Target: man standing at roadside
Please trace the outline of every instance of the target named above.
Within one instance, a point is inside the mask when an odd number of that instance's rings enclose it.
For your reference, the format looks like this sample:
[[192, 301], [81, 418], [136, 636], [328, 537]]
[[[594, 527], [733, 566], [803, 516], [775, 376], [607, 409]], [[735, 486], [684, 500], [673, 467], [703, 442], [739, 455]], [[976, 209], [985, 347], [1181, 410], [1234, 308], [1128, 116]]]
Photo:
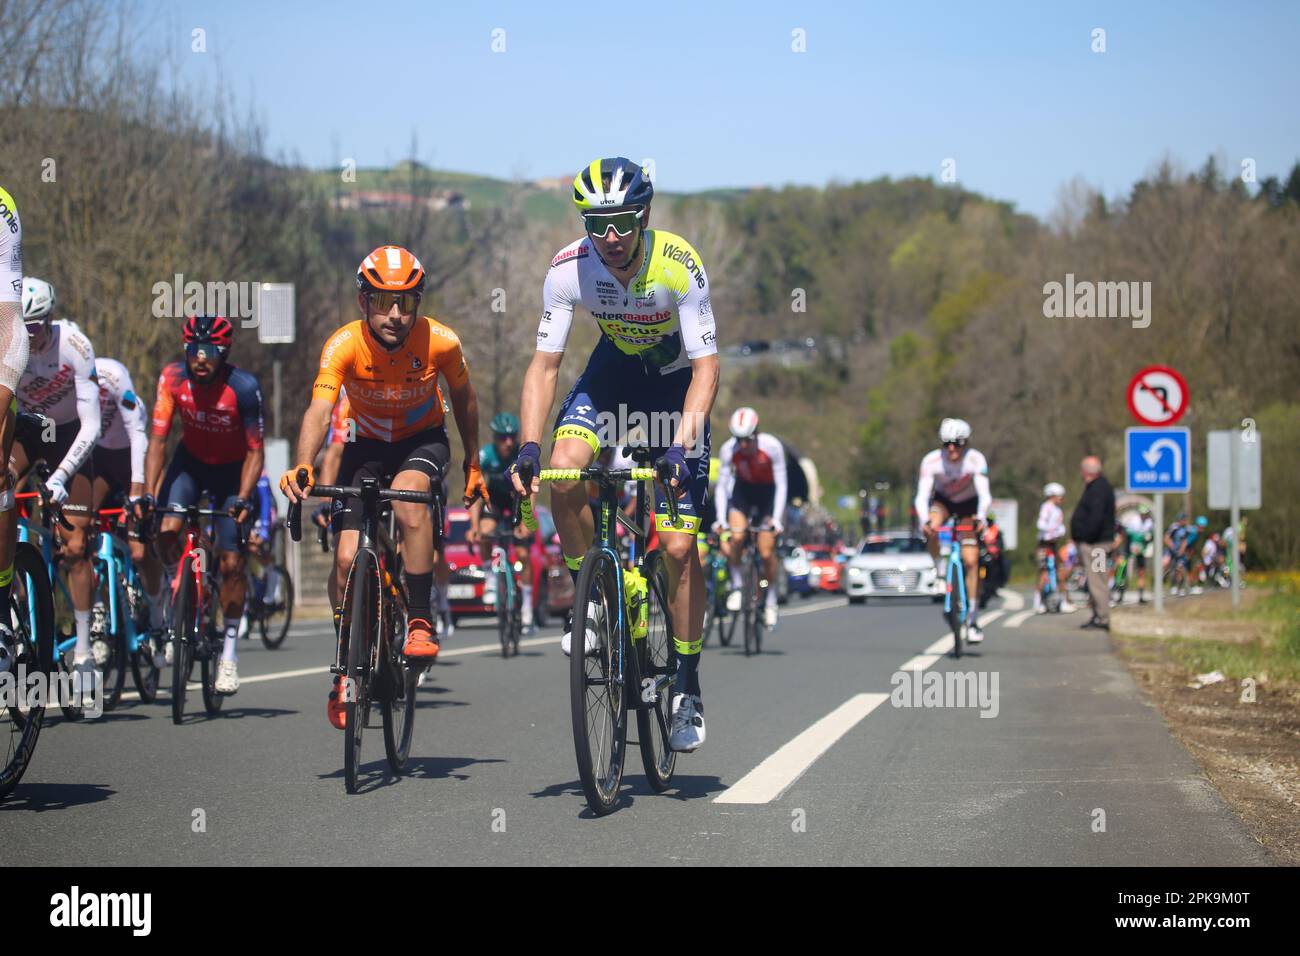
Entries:
[[1092, 617], [1082, 628], [1100, 628], [1109, 632], [1109, 586], [1107, 578], [1107, 553], [1112, 543], [1115, 520], [1115, 498], [1113, 488], [1102, 472], [1102, 464], [1099, 458], [1090, 455], [1081, 461], [1081, 472], [1085, 486], [1083, 494], [1072, 514], [1070, 525], [1071, 537], [1075, 541], [1080, 558], [1085, 564]]

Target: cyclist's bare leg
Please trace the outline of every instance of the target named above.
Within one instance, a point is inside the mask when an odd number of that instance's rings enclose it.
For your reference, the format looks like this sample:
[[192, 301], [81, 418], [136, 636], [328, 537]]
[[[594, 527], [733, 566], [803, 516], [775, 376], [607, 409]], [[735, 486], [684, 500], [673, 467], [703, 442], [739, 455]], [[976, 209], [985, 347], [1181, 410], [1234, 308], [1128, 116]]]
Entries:
[[[561, 540], [562, 552], [571, 571], [576, 572], [576, 567], [591, 546], [595, 536], [594, 517], [589, 506], [587, 488], [585, 482], [550, 482], [552, 515]], [[551, 456], [551, 467], [558, 469], [584, 468], [590, 465], [594, 457], [591, 447], [583, 439], [563, 438], [555, 442]]]
[[356, 554], [358, 547], [360, 535], [358, 531], [345, 529], [338, 534], [335, 544], [335, 560], [331, 599], [333, 603], [333, 607], [338, 608], [345, 592], [348, 574]]
[[949, 517], [947, 509], [941, 504], [937, 502], [932, 502], [929, 511], [929, 523], [931, 531], [927, 538], [927, 550], [938, 566], [940, 554], [940, 544], [937, 529], [946, 523]]
[[496, 533], [497, 523], [495, 519], [486, 515], [482, 515], [479, 522], [479, 532], [480, 536], [479, 547], [480, 557], [485, 567], [490, 561], [494, 543], [491, 537]]
[[961, 554], [966, 573], [966, 588], [968, 607], [975, 607], [978, 602], [978, 562], [979, 552], [978, 541], [973, 532], [963, 532], [963, 540], [961, 546]]
[[777, 574], [776, 535], [774, 531], [767, 530], [758, 532], [757, 539], [758, 552], [763, 561], [765, 577], [768, 583], [768, 604], [775, 604]]
[[[699, 695], [698, 669], [705, 605], [705, 580], [698, 561], [693, 559], [693, 553], [696, 548], [695, 534], [672, 531], [660, 531], [660, 547], [664, 555], [669, 587], [669, 600], [675, 634], [679, 643], [679, 667], [675, 689], [679, 693]], [[691, 653], [685, 652], [682, 645], [690, 645]]]
[[219, 570], [221, 577], [220, 600], [224, 621], [228, 624], [238, 621], [244, 610], [246, 586], [246, 556], [238, 551], [228, 552], [219, 552]]
[[723, 545], [728, 561], [731, 576], [732, 586], [736, 588], [740, 573], [740, 563], [746, 541], [749, 526], [748, 517], [745, 513], [735, 509], [728, 509], [728, 525], [731, 532], [729, 538]]

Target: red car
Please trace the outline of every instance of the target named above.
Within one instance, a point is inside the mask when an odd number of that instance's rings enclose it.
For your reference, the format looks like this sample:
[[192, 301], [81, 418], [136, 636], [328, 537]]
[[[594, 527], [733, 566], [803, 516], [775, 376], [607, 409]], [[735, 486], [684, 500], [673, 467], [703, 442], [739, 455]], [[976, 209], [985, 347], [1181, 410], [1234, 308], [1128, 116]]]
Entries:
[[[538, 521], [538, 531], [534, 534], [530, 547], [535, 625], [541, 627], [556, 621], [561, 621], [573, 602], [573, 582], [565, 564], [549, 509], [539, 505], [535, 511]], [[464, 508], [449, 508], [446, 538], [446, 557], [451, 569], [448, 595], [454, 621], [466, 615], [495, 615], [495, 605], [483, 602], [485, 575], [479, 548], [471, 549], [467, 542], [470, 523], [468, 510]]]
[[841, 573], [841, 564], [837, 558], [836, 549], [824, 544], [806, 544], [801, 547], [810, 565], [809, 581], [812, 586], [823, 591], [834, 592], [840, 591]]

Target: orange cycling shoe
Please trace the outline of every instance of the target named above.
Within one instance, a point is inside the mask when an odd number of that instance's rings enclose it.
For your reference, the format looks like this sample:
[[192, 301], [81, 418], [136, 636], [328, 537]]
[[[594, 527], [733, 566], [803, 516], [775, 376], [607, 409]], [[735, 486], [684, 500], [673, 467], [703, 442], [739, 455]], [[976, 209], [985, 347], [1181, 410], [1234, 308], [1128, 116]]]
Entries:
[[433, 633], [432, 623], [426, 619], [417, 617], [409, 619], [407, 637], [403, 653], [409, 659], [417, 659], [431, 661], [437, 658], [440, 648], [439, 640]]
[[327, 716], [331, 725], [337, 729], [342, 730], [346, 729], [346, 703], [343, 693], [341, 693], [342, 679], [341, 675], [335, 675], [333, 686], [329, 694], [327, 706]]

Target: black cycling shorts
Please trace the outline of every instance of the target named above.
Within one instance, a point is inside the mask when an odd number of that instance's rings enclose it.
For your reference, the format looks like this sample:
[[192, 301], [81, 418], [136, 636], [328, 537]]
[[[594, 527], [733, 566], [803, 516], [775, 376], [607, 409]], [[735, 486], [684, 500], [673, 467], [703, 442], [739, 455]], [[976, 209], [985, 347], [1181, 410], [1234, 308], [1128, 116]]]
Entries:
[[[394, 442], [365, 438], [345, 443], [340, 466], [338, 484], [355, 487], [366, 477], [376, 478], [386, 488], [400, 471], [414, 470], [430, 478], [435, 492], [445, 499], [446, 489], [436, 467], [434, 449], [440, 447], [445, 461], [449, 456], [449, 445], [445, 427], [439, 426]], [[359, 531], [364, 523], [360, 499], [349, 498], [335, 503], [331, 530], [338, 531]]]
[[739, 511], [756, 524], [761, 524], [771, 520], [773, 516], [775, 493], [775, 485], [746, 482], [736, 479], [727, 505], [728, 511]]

